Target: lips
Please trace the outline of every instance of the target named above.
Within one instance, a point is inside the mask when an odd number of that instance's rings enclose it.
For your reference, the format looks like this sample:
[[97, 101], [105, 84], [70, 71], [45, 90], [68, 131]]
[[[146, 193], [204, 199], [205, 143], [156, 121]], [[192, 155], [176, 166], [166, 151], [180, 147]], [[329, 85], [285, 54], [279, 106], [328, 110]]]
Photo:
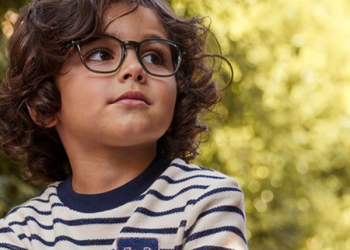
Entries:
[[142, 102], [148, 105], [149, 105], [149, 103], [146, 98], [141, 92], [137, 91], [128, 91], [117, 98], [113, 103], [124, 102]]

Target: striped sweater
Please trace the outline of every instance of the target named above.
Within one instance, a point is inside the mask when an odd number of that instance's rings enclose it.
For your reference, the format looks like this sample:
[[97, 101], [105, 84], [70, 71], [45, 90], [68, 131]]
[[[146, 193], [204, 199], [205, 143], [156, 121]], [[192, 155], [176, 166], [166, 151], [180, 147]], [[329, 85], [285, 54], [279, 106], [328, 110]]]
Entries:
[[37, 197], [11, 210], [6, 217], [0, 220], [0, 249], [25, 250], [47, 250], [51, 249], [60, 250], [72, 250], [76, 249], [93, 250], [129, 250], [133, 249], [192, 250], [221, 250], [230, 249], [243, 250], [248, 248], [245, 233], [245, 220], [243, 195], [235, 180], [220, 173], [191, 164], [187, 164], [179, 159], [171, 160], [164, 157], [157, 157], [145, 171], [127, 184], [109, 192], [95, 195], [86, 195], [75, 193], [71, 185], [71, 177], [63, 182], [58, 182], [49, 186]]

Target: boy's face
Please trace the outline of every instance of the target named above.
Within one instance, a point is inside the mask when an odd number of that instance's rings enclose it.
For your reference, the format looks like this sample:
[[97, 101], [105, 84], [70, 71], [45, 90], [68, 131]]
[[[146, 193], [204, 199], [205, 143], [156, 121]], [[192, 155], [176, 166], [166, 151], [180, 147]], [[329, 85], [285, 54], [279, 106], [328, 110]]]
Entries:
[[[128, 47], [126, 56], [121, 66], [116, 72], [109, 74], [94, 73], [86, 69], [80, 60], [76, 48], [63, 68], [63, 72], [68, 72], [57, 79], [57, 85], [61, 95], [61, 108], [57, 116], [58, 120], [56, 128], [67, 151], [81, 149], [86, 152], [119, 147], [148, 147], [155, 152], [157, 140], [168, 130], [172, 120], [176, 97], [176, 84], [175, 77], [154, 77], [145, 73], [138, 60], [133, 47]], [[118, 16], [108, 27], [105, 33], [123, 41], [130, 40], [139, 42], [145, 39], [157, 37], [167, 39], [167, 32], [152, 10], [140, 6], [136, 11], [124, 16], [118, 17], [131, 9], [128, 5], [118, 4], [111, 6], [105, 17], [106, 24]]]

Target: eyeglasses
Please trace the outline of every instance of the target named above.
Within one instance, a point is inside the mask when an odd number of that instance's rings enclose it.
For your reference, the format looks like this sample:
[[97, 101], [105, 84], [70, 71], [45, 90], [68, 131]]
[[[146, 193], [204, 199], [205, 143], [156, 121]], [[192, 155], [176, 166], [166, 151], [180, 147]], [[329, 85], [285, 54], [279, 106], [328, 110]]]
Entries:
[[136, 53], [138, 60], [146, 73], [153, 76], [160, 77], [168, 77], [174, 75], [178, 70], [183, 60], [183, 56], [186, 54], [186, 50], [184, 46], [171, 40], [157, 38], [147, 39], [140, 42], [130, 41], [122, 41], [112, 36], [101, 34], [102, 35], [95, 36], [87, 40], [73, 40], [69, 45], [77, 48], [81, 61], [86, 68], [92, 72], [105, 74], [117, 71], [123, 62], [127, 52], [127, 47], [131, 46], [135, 48]]

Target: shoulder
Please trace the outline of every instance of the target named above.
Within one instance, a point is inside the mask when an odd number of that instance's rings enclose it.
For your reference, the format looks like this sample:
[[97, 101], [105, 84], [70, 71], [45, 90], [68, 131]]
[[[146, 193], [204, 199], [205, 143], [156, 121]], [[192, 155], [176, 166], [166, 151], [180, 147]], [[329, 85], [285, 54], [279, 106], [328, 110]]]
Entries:
[[239, 192], [241, 191], [237, 182], [234, 178], [217, 171], [199, 166], [195, 164], [189, 164], [178, 158], [173, 160], [170, 164], [169, 168], [167, 170], [164, 174], [169, 177], [162, 177], [169, 181], [175, 183], [191, 181], [191, 183], [196, 183], [205, 185], [207, 188], [224, 187], [230, 187], [234, 189]]
[[50, 215], [51, 211], [54, 206], [60, 206], [62, 205], [58, 198], [57, 193], [57, 187], [59, 182], [53, 184], [48, 186], [37, 196], [18, 206], [17, 206], [10, 210], [3, 220], [14, 223], [14, 221], [19, 221], [28, 220], [32, 219], [41, 215]]
[[180, 159], [174, 159], [169, 166], [158, 179], [151, 188], [156, 192], [158, 196], [165, 200], [169, 199], [173, 201], [185, 202], [188, 205], [194, 205], [199, 202], [201, 203], [209, 201], [213, 202], [218, 199], [229, 199], [237, 204], [243, 203], [243, 194], [236, 180], [235, 179], [217, 171], [199, 166], [194, 164], [188, 164]]
[[45, 217], [50, 216], [52, 212], [52, 207], [59, 205], [57, 194], [57, 188], [58, 182], [45, 188], [40, 195], [36, 197], [31, 199], [25, 203], [16, 207], [9, 211], [7, 215], [2, 219], [0, 219], [0, 249], [3, 245], [7, 250], [7, 248], [16, 249], [26, 249], [29, 247], [27, 245], [23, 245], [22, 238], [26, 235], [30, 235], [32, 231], [37, 230], [40, 226]]
[[246, 249], [247, 247], [245, 224], [244, 201], [244, 195], [235, 179], [217, 171], [201, 167], [194, 164], [188, 164], [179, 159], [175, 159], [161, 177], [167, 182], [167, 186], [164, 190], [168, 189], [173, 190], [175, 189], [174, 196], [183, 198], [178, 203], [186, 204], [184, 208], [187, 238], [186, 241], [186, 249], [193, 249], [201, 245], [208, 247], [211, 246], [222, 246], [223, 244], [231, 247], [227, 249]]

